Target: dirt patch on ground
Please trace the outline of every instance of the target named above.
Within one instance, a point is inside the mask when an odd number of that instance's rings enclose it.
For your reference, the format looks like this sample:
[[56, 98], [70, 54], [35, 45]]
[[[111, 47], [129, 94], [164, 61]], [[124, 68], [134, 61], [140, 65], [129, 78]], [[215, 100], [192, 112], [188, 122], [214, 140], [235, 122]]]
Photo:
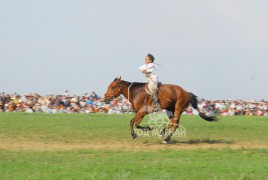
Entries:
[[55, 143], [33, 142], [29, 142], [25, 141], [25, 142], [10, 141], [0, 140], [0, 150], [27, 150], [48, 151], [52, 151], [77, 150], [81, 149], [96, 150], [117, 150], [138, 151], [142, 150], [143, 151], [162, 150], [171, 149], [182, 150], [205, 149], [223, 149], [227, 148], [232, 149], [237, 149], [246, 148], [250, 149], [263, 148], [268, 149], [268, 144], [264, 144], [242, 143], [210, 143], [205, 141], [203, 142], [191, 143], [179, 142], [175, 142], [170, 144], [150, 143], [131, 142], [127, 143], [118, 142], [100, 143]]

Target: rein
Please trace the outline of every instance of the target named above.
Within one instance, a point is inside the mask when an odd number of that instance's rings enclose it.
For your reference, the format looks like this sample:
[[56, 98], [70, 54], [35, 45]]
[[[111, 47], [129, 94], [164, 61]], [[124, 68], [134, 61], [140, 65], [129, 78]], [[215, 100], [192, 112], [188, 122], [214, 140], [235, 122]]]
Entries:
[[133, 84], [132, 82], [131, 84], [128, 88], [128, 103], [130, 103], [130, 100], [129, 102], [130, 98], [130, 89]]
[[132, 105], [129, 100], [130, 100], [130, 89], [133, 84], [132, 82], [131, 84], [128, 88], [128, 100], [129, 108], [129, 112], [131, 109], [131, 105]]
[[167, 98], [163, 91], [159, 88], [159, 90], [165, 98], [167, 101], [171, 102], [171, 100]]

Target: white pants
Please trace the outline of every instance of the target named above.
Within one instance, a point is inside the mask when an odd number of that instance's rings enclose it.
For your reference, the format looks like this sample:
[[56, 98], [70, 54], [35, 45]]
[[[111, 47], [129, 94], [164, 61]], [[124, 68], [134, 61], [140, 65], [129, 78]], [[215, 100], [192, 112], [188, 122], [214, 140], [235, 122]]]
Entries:
[[148, 87], [148, 88], [151, 93], [155, 93], [158, 89], [158, 76], [156, 75], [151, 75], [147, 77]]

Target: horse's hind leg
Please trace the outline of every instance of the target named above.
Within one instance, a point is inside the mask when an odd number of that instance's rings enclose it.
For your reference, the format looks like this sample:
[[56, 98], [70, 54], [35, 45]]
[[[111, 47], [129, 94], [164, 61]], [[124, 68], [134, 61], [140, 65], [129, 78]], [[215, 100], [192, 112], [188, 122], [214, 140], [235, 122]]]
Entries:
[[173, 131], [171, 132], [170, 133], [168, 136], [162, 143], [165, 144], [169, 143], [172, 136], [175, 132], [179, 125], [180, 118], [183, 111], [183, 110], [182, 108], [178, 108], [177, 110], [176, 108], [174, 115], [173, 122], [172, 126], [173, 124]]
[[159, 136], [160, 138], [165, 136], [166, 131], [167, 131], [171, 128], [173, 127], [174, 123], [174, 118], [170, 118], [169, 121], [169, 122], [168, 126], [163, 129], [160, 133]]
[[174, 118], [173, 120], [174, 116], [174, 112], [170, 111], [168, 111], [166, 112], [168, 117], [169, 117], [169, 122], [168, 126], [163, 129], [160, 133], [159, 136], [160, 138], [165, 136], [166, 131], [167, 131], [172, 127], [174, 123]]

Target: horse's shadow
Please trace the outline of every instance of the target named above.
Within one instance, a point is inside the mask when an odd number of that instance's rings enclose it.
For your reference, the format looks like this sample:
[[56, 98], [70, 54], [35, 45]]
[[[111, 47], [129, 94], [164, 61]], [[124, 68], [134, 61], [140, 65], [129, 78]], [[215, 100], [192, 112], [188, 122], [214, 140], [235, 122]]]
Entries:
[[173, 141], [169, 143], [172, 144], [185, 144], [189, 145], [202, 144], [232, 144], [235, 142], [219, 139], [189, 139], [191, 140], [181, 141]]

